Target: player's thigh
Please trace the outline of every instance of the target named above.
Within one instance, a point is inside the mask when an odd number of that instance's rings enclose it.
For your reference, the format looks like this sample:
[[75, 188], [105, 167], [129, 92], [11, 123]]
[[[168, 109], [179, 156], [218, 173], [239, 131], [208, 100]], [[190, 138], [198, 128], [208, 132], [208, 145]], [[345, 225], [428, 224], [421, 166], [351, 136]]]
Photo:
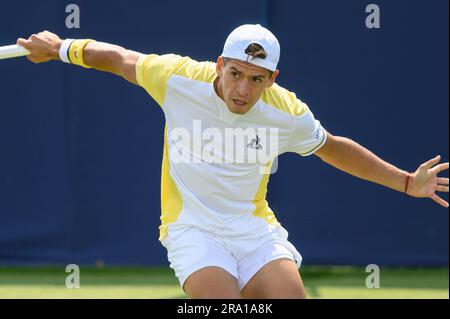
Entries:
[[286, 258], [280, 258], [272, 261], [263, 266], [242, 289], [241, 294], [243, 298], [260, 299], [276, 299], [280, 298], [285, 299], [305, 299], [306, 295], [303, 283], [299, 272], [297, 266], [293, 260]]
[[170, 266], [174, 270], [182, 288], [190, 298], [232, 298], [239, 297], [239, 293], [236, 282], [238, 277], [237, 266], [236, 261], [220, 240], [213, 234], [202, 229], [191, 226], [170, 231], [167, 237], [162, 240], [163, 244], [167, 249]]
[[184, 285], [184, 289], [189, 298], [196, 299], [237, 299], [241, 298], [237, 279], [225, 270], [219, 267], [213, 266], [211, 267], [206, 267], [196, 271], [187, 278]]

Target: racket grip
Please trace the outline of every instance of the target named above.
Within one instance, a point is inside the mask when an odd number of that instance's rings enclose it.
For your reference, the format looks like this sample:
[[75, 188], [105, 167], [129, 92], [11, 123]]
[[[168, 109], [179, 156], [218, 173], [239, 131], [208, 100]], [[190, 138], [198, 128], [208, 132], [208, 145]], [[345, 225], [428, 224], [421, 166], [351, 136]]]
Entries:
[[6, 59], [24, 56], [31, 54], [32, 53], [23, 47], [18, 45], [8, 45], [10, 46], [6, 46], [0, 47], [0, 59]]

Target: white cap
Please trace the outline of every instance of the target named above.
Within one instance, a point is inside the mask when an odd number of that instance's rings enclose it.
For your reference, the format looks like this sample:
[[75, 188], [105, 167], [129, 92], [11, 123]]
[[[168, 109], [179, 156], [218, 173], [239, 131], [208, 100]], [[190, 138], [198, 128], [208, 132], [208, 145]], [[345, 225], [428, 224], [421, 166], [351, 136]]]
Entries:
[[[256, 25], [243, 25], [235, 29], [228, 37], [225, 43], [224, 50], [221, 57], [236, 59], [250, 63], [267, 69], [271, 71], [276, 71], [280, 56], [280, 45], [276, 37], [267, 29], [258, 24]], [[264, 59], [256, 58], [245, 53], [245, 51], [251, 43], [256, 43], [263, 47], [268, 56]]]

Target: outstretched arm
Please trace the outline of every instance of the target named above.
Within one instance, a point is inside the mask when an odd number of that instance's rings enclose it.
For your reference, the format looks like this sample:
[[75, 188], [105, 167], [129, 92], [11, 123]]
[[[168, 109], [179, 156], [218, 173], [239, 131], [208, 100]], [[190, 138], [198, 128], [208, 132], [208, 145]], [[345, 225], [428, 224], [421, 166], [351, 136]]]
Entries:
[[[91, 42], [84, 48], [84, 61], [86, 65], [98, 70], [112, 73], [123, 77], [131, 83], [137, 84], [136, 75], [136, 64], [141, 55], [140, 53], [123, 48], [119, 46], [101, 42]], [[32, 53], [26, 58], [35, 63], [47, 62], [53, 60], [60, 60], [59, 51], [63, 41], [55, 34], [48, 31], [46, 31], [36, 34], [34, 34], [27, 39], [18, 38], [17, 44], [23, 46]]]
[[439, 173], [449, 168], [449, 163], [439, 164], [441, 157], [439, 156], [423, 164], [413, 173], [409, 173], [394, 166], [386, 162], [365, 148], [353, 141], [349, 139], [332, 135], [328, 133], [328, 138], [326, 144], [320, 149], [315, 154], [325, 162], [343, 171], [355, 176], [390, 188], [402, 192], [406, 190], [408, 195], [421, 198], [430, 198], [439, 204], [447, 208], [450, 207], [448, 203], [436, 194], [436, 192], [449, 192], [449, 178], [438, 177]]

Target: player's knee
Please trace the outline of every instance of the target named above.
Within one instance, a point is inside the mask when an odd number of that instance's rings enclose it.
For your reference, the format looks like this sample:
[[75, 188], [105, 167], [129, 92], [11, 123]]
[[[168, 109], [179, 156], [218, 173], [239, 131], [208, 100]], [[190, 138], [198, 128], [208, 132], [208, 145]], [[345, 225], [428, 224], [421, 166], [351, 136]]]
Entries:
[[235, 279], [224, 271], [217, 268], [208, 268], [196, 272], [192, 275], [188, 277], [183, 287], [184, 290], [190, 299], [239, 299], [241, 298], [236, 279]]

